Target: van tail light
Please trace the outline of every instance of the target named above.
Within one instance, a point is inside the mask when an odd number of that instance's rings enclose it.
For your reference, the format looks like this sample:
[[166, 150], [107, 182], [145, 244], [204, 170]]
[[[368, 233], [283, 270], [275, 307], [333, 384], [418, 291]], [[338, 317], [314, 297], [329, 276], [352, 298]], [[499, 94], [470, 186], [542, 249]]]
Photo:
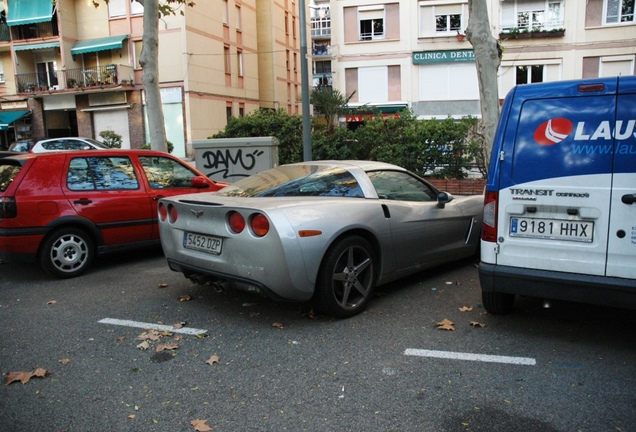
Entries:
[[0, 197], [0, 219], [17, 218], [17, 207], [16, 202], [14, 197]]
[[483, 213], [482, 236], [482, 241], [496, 242], [497, 236], [497, 214], [498, 196], [498, 192], [486, 191], [485, 196]]
[[261, 237], [265, 236], [269, 231], [270, 225], [267, 217], [259, 213], [252, 216], [251, 221], [251, 227], [252, 231], [256, 236]]

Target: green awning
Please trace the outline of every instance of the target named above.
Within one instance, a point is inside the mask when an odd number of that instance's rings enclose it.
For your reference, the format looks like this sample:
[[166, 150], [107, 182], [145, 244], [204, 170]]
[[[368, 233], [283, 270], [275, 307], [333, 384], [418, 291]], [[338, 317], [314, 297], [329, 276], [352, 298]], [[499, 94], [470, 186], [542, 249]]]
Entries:
[[53, 10], [54, 12], [53, 3], [51, 0], [8, 0], [8, 7], [7, 22], [8, 26], [16, 26], [34, 23], [48, 22], [52, 20]]
[[32, 50], [43, 49], [59, 47], [61, 43], [57, 42], [50, 42], [48, 43], [29, 44], [19, 45], [14, 45], [14, 50], [17, 51]]
[[71, 49], [71, 54], [74, 55], [100, 51], [116, 49], [121, 49], [123, 42], [128, 36], [126, 35], [117, 35], [119, 36], [114, 36], [77, 41]]
[[4, 112], [0, 111], [0, 130], [7, 130], [10, 124], [29, 113], [31, 111], [27, 111], [21, 110], [23, 111], [6, 111]]

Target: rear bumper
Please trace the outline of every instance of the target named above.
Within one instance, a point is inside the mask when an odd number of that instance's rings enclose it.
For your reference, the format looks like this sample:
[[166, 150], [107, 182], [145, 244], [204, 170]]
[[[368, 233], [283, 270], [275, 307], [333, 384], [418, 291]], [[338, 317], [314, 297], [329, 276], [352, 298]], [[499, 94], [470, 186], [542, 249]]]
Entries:
[[481, 261], [479, 268], [480, 283], [482, 291], [514, 294], [549, 299], [569, 301], [632, 309], [636, 309], [636, 280], [611, 277], [597, 276], [532, 269], [495, 265]]
[[171, 270], [182, 273], [185, 277], [198, 283], [205, 284], [215, 282], [221, 282], [225, 281], [230, 282], [231, 287], [235, 289], [259, 294], [276, 301], [306, 301], [310, 299], [311, 295], [307, 296], [305, 292], [295, 291], [298, 296], [291, 298], [282, 296], [278, 294], [261, 282], [251, 279], [215, 271], [205, 268], [190, 264], [186, 264], [171, 258], [167, 258], [168, 265]]

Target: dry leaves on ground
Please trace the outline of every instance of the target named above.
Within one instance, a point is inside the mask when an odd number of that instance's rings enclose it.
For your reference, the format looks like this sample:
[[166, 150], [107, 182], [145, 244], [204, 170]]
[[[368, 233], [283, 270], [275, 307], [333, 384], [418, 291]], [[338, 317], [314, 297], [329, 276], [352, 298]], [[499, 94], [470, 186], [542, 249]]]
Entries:
[[485, 323], [481, 323], [476, 321], [471, 321], [470, 325], [474, 327], [479, 327], [483, 328], [487, 326], [486, 325]]
[[156, 347], [156, 352], [160, 352], [166, 350], [175, 350], [179, 348], [178, 344], [174, 343], [164, 343], [166, 344], [161, 344]]
[[213, 355], [205, 362], [210, 365], [214, 365], [215, 363], [219, 363], [220, 359], [220, 356], [216, 355]]
[[191, 424], [197, 432], [207, 432], [212, 430], [212, 429], [207, 423], [208, 420], [204, 420], [199, 419], [191, 421]]
[[462, 312], [468, 312], [473, 311], [473, 307], [465, 306], [462, 307], [458, 309]]
[[441, 330], [444, 330], [455, 331], [454, 323], [451, 321], [447, 319], [445, 319], [442, 321], [437, 323], [437, 328]]
[[7, 378], [4, 384], [8, 385], [14, 382], [20, 381], [22, 384], [26, 384], [32, 377], [44, 378], [51, 373], [51, 372], [41, 368], [37, 368], [34, 372], [27, 372], [23, 371], [17, 372], [11, 372], [7, 374]]

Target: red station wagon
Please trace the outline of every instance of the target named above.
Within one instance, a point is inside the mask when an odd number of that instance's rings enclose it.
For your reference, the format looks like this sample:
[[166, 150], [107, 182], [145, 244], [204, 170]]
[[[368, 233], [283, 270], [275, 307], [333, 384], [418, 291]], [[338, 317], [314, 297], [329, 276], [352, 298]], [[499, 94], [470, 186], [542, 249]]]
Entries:
[[62, 152], [38, 154], [19, 154], [0, 158], [0, 259], [7, 261], [37, 261], [44, 270], [57, 277], [66, 278], [78, 276], [88, 268], [96, 255], [131, 248], [160, 244], [157, 220], [157, 203], [160, 198], [187, 193], [217, 191], [227, 184], [214, 182], [191, 166], [170, 154], [147, 150], [116, 150]]

